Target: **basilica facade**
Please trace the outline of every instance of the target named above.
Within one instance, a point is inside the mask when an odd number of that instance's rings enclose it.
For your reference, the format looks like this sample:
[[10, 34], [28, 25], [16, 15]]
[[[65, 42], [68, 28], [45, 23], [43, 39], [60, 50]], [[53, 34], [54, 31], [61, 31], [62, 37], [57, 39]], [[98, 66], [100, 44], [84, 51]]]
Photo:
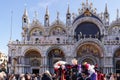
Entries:
[[36, 18], [30, 22], [29, 17], [27, 11], [27, 9], [25, 9], [22, 19], [22, 40], [10, 41], [9, 40], [8, 47], [8, 58], [9, 56], [8, 65], [9, 73], [16, 73], [14, 74], [30, 72], [31, 73], [41, 73], [45, 71], [46, 70], [50, 70], [50, 72], [54, 72], [53, 67], [54, 63], [60, 60], [66, 61], [70, 64], [71, 64], [71, 60], [75, 58], [78, 60], [78, 64], [81, 64], [85, 62], [95, 65], [96, 63], [99, 67], [99, 70], [103, 72], [103, 73], [118, 72], [120, 73], [120, 26], [119, 11], [117, 11], [117, 16], [116, 20], [110, 23], [109, 19], [110, 19], [109, 13], [107, 9], [107, 5], [105, 5], [105, 9], [103, 13], [97, 13], [95, 8], [92, 7], [92, 3], [84, 2], [86, 3], [82, 3], [82, 7], [77, 11], [79, 12], [73, 13], [71, 14], [69, 7], [69, 5], [66, 11], [66, 21], [61, 21], [60, 18], [59, 13], [58, 11], [57, 16], [54, 22], [50, 23], [49, 22], [49, 18], [50, 18], [48, 10], [48, 8], [46, 8], [46, 12], [44, 18], [44, 25], [42, 25], [40, 21]]

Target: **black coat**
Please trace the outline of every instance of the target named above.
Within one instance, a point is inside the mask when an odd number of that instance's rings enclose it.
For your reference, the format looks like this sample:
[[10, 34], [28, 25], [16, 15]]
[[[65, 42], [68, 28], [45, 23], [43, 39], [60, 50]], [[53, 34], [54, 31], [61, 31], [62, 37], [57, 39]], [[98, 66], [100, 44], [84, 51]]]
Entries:
[[42, 79], [40, 80], [53, 80], [51, 76], [49, 74], [45, 73], [42, 75]]

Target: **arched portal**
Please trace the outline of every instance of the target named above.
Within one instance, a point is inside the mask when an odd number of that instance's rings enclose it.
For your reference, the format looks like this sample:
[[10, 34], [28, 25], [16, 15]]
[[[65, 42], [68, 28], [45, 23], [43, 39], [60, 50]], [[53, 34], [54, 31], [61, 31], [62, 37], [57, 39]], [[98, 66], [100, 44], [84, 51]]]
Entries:
[[25, 55], [24, 59], [24, 63], [26, 67], [23, 69], [25, 69], [24, 72], [27, 72], [34, 73], [36, 73], [34, 74], [39, 73], [40, 69], [41, 61], [41, 56], [39, 52], [35, 50], [30, 50], [26, 52]]
[[78, 61], [79, 59], [78, 63], [79, 61], [79, 64], [84, 64], [82, 63], [86, 62], [90, 64], [93, 65], [97, 64], [101, 67], [102, 64], [100, 64], [102, 56], [102, 52], [100, 47], [98, 45], [91, 42], [90, 44], [90, 42], [86, 42], [86, 43], [81, 44], [78, 49], [77, 52], [77, 56], [76, 54]]
[[114, 62], [112, 63], [116, 66], [114, 66], [115, 70], [116, 73], [120, 73], [120, 49], [117, 49], [117, 50], [114, 55]]
[[116, 63], [116, 73], [120, 73], [120, 61], [119, 59]]
[[90, 58], [91, 57], [88, 57], [84, 59], [79, 63], [84, 64], [86, 62], [92, 65], [96, 64], [96, 61], [95, 60]]
[[56, 62], [60, 60], [65, 60], [65, 56], [62, 50], [58, 49], [52, 49], [48, 54], [48, 60], [49, 70], [52, 74], [54, 70], [54, 68], [53, 67]]
[[91, 22], [84, 22], [80, 24], [76, 27], [75, 32], [75, 37], [77, 40], [78, 42], [79, 38], [90, 38], [88, 37], [97, 38], [100, 40], [101, 36], [100, 38], [100, 31], [99, 27], [95, 24]]

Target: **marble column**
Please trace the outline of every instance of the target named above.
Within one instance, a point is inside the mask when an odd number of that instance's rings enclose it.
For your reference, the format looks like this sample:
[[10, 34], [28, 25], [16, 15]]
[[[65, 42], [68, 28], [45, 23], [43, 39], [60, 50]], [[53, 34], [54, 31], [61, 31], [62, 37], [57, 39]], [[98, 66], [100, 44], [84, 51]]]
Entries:
[[42, 62], [44, 70], [44, 71], [48, 70], [48, 68], [47, 65], [48, 67], [47, 62], [47, 58], [48, 57], [44, 56], [43, 55]]

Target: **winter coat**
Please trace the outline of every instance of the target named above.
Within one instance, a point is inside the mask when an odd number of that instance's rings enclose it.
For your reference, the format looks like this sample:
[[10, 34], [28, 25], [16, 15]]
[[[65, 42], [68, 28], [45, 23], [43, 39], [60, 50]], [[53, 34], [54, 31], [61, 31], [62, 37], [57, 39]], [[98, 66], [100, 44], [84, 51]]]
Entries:
[[42, 76], [41, 80], [52, 80], [52, 78], [49, 74], [45, 73], [42, 75]]

